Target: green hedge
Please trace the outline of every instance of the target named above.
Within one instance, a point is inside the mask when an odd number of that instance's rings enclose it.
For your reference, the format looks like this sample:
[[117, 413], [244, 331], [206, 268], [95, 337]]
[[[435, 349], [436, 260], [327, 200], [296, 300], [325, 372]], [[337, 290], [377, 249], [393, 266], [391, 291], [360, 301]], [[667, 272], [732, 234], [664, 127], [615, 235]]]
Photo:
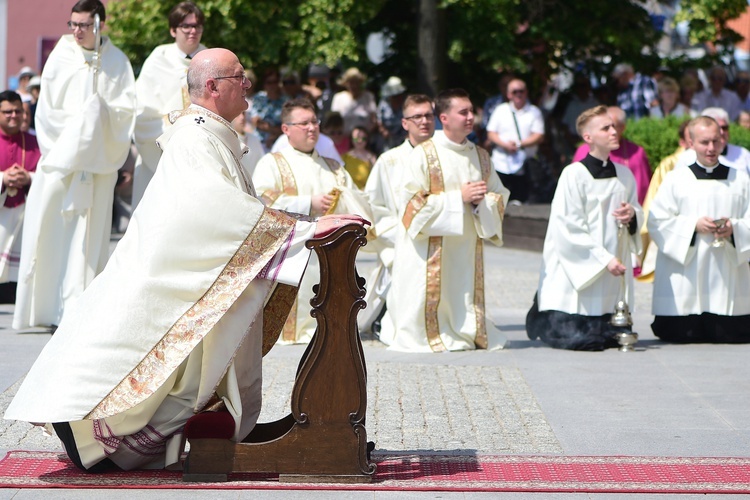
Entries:
[[[664, 119], [646, 118], [636, 121], [629, 120], [624, 135], [629, 140], [641, 146], [645, 149], [652, 171], [656, 168], [663, 158], [673, 153], [678, 146], [678, 133], [679, 125], [685, 119], [672, 117], [668, 117]], [[730, 124], [730, 143], [750, 149], [750, 130], [745, 129], [736, 124]]]

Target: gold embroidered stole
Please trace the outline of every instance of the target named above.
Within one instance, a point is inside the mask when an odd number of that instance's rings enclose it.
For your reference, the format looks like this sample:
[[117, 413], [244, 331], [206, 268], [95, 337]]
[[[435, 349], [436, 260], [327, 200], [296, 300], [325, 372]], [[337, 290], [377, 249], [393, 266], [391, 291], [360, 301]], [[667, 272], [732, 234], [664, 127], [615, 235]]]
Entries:
[[[279, 304], [291, 303], [287, 310], [280, 336], [284, 342], [297, 342], [297, 312], [299, 304], [297, 298], [297, 286], [293, 290], [285, 290], [278, 284], [273, 295], [285, 298]], [[282, 181], [282, 193], [293, 196], [298, 194], [296, 183], [288, 162], [281, 153], [273, 153]], [[346, 177], [341, 167], [337, 161], [329, 158], [321, 157], [334, 175], [337, 186], [343, 186], [346, 182]], [[278, 334], [271, 340], [274, 333], [271, 327], [267, 335], [264, 327], [264, 354], [272, 347], [267, 345], [268, 342], [275, 343], [279, 336]], [[333, 213], [339, 200], [341, 190], [335, 187], [329, 192], [335, 199], [326, 214]], [[263, 196], [264, 203], [272, 198], [271, 204], [278, 198], [280, 192], [270, 193], [266, 192]], [[275, 314], [280, 314], [282, 308], [287, 308], [283, 304]]]
[[[334, 175], [338, 186], [345, 186], [346, 178], [342, 168], [336, 160], [329, 158], [322, 157], [331, 171]], [[334, 198], [331, 205], [324, 215], [334, 214], [342, 192], [339, 188], [335, 187], [328, 193]]]
[[266, 206], [271, 206], [278, 198], [282, 193], [291, 196], [296, 196], [298, 193], [296, 182], [290, 166], [283, 154], [278, 152], [272, 154], [278, 168], [281, 180], [281, 189], [279, 190], [266, 191], [261, 195], [261, 199]]

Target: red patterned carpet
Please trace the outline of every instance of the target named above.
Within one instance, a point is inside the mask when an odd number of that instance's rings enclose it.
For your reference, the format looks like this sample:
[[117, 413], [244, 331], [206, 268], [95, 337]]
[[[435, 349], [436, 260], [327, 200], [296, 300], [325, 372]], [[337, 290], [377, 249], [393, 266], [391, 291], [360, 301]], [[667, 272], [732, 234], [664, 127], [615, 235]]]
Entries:
[[374, 490], [458, 491], [573, 492], [672, 493], [750, 493], [750, 458], [594, 457], [546, 456], [460, 456], [375, 453], [373, 457], [378, 467], [374, 480], [368, 484], [311, 484], [279, 483], [278, 478], [249, 474], [234, 474], [227, 483], [182, 483], [181, 473], [162, 471], [136, 471], [99, 474], [85, 474], [74, 468], [64, 455], [52, 452], [11, 451], [0, 463], [0, 488], [79, 488], [257, 489]]

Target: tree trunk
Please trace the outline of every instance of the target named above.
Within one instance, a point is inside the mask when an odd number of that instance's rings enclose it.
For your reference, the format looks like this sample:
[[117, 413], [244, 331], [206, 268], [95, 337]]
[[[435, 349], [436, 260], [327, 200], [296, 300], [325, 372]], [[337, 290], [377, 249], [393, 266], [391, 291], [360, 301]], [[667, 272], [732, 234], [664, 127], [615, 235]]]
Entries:
[[438, 0], [419, 0], [418, 29], [418, 81], [419, 91], [434, 97], [444, 87], [444, 69], [445, 49], [444, 45], [445, 35], [445, 11], [438, 9]]

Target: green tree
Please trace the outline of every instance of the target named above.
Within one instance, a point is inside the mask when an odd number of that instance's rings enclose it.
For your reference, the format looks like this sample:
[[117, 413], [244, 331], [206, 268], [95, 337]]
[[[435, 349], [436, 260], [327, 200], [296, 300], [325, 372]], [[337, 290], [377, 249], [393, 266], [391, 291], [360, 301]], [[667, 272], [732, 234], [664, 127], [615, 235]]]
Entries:
[[726, 47], [742, 39], [741, 35], [727, 27], [727, 21], [736, 18], [748, 8], [747, 0], [691, 0], [681, 2], [681, 10], [676, 14], [675, 22], [686, 21], [690, 24], [690, 42], [694, 44], [707, 43], [717, 44]]
[[[284, 64], [301, 67], [311, 62], [333, 65], [341, 59], [357, 61], [362, 53], [362, 47], [353, 30], [360, 23], [373, 17], [380, 9], [384, 0], [357, 1], [353, 0], [257, 0], [250, 2], [243, 0], [206, 0], [198, 2], [207, 18], [202, 42], [208, 46], [229, 48], [238, 54], [243, 63], [249, 66]], [[160, 0], [114, 0], [108, 4], [109, 36], [130, 58], [137, 71], [155, 45], [171, 42], [166, 15], [176, 2], [167, 3]]]
[[[207, 17], [203, 41], [206, 45], [227, 47], [235, 51], [246, 65], [252, 67], [274, 64], [302, 68], [311, 63], [358, 65], [378, 82], [393, 74], [402, 76], [410, 89], [433, 93], [438, 88], [461, 85], [477, 95], [495, 94], [498, 71], [507, 70], [526, 76], [533, 90], [540, 90], [551, 74], [561, 67], [575, 67], [599, 75], [607, 75], [614, 64], [627, 61], [646, 74], [662, 63], [652, 49], [660, 37], [642, 3], [635, 0], [624, 0], [613, 4], [611, 0], [370, 0], [366, 2], [349, 0], [204, 0], [199, 2]], [[109, 4], [109, 32], [115, 42], [127, 53], [137, 70], [155, 45], [171, 41], [165, 17], [174, 3], [157, 0], [112, 0]], [[685, 0], [680, 15], [691, 22], [691, 32], [701, 41], [731, 40], [731, 30], [726, 30], [726, 21], [738, 15], [747, 5], [746, 0]], [[384, 32], [393, 39], [392, 51], [385, 61], [375, 66], [364, 57], [365, 40], [372, 32]]]

